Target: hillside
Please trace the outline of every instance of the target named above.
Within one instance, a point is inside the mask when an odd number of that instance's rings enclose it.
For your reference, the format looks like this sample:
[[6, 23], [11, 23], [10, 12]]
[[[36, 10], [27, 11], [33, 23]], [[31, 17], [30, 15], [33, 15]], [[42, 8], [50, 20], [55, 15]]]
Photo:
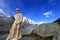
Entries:
[[53, 23], [57, 22], [60, 26], [60, 18], [59, 18], [53, 22]]

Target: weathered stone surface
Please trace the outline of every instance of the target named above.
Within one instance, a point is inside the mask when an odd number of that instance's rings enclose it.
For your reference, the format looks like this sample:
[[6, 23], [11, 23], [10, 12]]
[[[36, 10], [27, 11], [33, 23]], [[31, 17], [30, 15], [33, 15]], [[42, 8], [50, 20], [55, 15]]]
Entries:
[[59, 27], [57, 23], [48, 23], [46, 24], [42, 24], [35, 29], [33, 30], [33, 34], [34, 33], [43, 37], [49, 36], [58, 35]]
[[[22, 38], [18, 40], [34, 40], [34, 38], [28, 37], [22, 37]], [[0, 38], [0, 40], [6, 40], [6, 38]]]
[[10, 30], [12, 23], [13, 25], [14, 20], [13, 17], [6, 17], [4, 18], [0, 16], [0, 32], [3, 31], [9, 31], [9, 28]]
[[34, 38], [28, 37], [23, 37], [19, 40], [34, 40]]

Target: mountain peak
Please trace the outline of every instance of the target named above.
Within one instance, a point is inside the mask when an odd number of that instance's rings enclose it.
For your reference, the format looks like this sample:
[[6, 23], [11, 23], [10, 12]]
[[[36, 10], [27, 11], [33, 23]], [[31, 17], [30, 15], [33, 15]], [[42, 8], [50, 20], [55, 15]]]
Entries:
[[36, 23], [32, 20], [26, 17], [23, 17], [23, 22], [26, 21], [28, 23], [34, 24]]
[[1, 8], [0, 11], [0, 16], [5, 17], [11, 17], [11, 16], [6, 14]]
[[23, 17], [23, 22], [27, 21], [25, 22], [33, 24], [40, 24], [45, 23], [47, 22], [39, 21], [41, 22], [36, 22], [30, 19], [31, 18]]
[[58, 18], [58, 19], [53, 22], [60, 22], [60, 18]]

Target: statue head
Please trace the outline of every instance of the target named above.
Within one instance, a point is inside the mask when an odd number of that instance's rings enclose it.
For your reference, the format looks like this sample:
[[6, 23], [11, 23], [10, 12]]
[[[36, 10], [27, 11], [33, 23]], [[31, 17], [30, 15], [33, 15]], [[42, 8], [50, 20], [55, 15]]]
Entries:
[[20, 13], [20, 12], [19, 8], [16, 8], [16, 13]]

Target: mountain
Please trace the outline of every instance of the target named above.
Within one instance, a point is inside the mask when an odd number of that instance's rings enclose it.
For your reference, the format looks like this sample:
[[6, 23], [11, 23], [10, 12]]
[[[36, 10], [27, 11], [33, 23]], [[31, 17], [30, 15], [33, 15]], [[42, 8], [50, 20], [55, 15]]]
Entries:
[[30, 19], [31, 18], [23, 17], [23, 22], [25, 22], [26, 20], [26, 22], [31, 24], [35, 24], [40, 25], [38, 24], [46, 23], [42, 21], [40, 22], [36, 22]]
[[28, 34], [32, 32], [32, 30], [38, 26], [38, 24], [35, 24], [33, 20], [32, 22], [32, 20], [25, 17], [23, 17], [22, 29], [22, 33], [24, 34]]
[[42, 22], [36, 22], [26, 17], [23, 17], [22, 29], [22, 33], [25, 34], [30, 34], [32, 31], [33, 30], [40, 25], [44, 23], [46, 23], [41, 21]]
[[2, 10], [0, 8], [0, 16], [3, 17], [11, 17], [11, 16], [7, 14]]
[[23, 17], [22, 29], [23, 36], [24, 34], [28, 34], [32, 32], [32, 30], [33, 30], [37, 27], [39, 27], [37, 26], [41, 24], [45, 22], [40, 21], [42, 22], [36, 22], [26, 17]]
[[26, 17], [23, 17], [23, 22], [26, 22], [32, 24], [36, 24], [34, 21]]
[[4, 33], [8, 33], [14, 21], [14, 17], [12, 16], [7, 15], [5, 12], [0, 9], [0, 36], [4, 34]]
[[45, 23], [38, 26], [38, 27], [34, 29], [33, 33], [34, 33], [43, 37], [51, 36], [56, 35], [57, 35], [57, 34], [59, 31], [59, 27], [57, 23]]
[[58, 18], [58, 19], [53, 22], [60, 22], [60, 18]]
[[58, 19], [53, 22], [53, 23], [57, 22], [59, 26], [60, 24], [60, 18], [58, 18]]

